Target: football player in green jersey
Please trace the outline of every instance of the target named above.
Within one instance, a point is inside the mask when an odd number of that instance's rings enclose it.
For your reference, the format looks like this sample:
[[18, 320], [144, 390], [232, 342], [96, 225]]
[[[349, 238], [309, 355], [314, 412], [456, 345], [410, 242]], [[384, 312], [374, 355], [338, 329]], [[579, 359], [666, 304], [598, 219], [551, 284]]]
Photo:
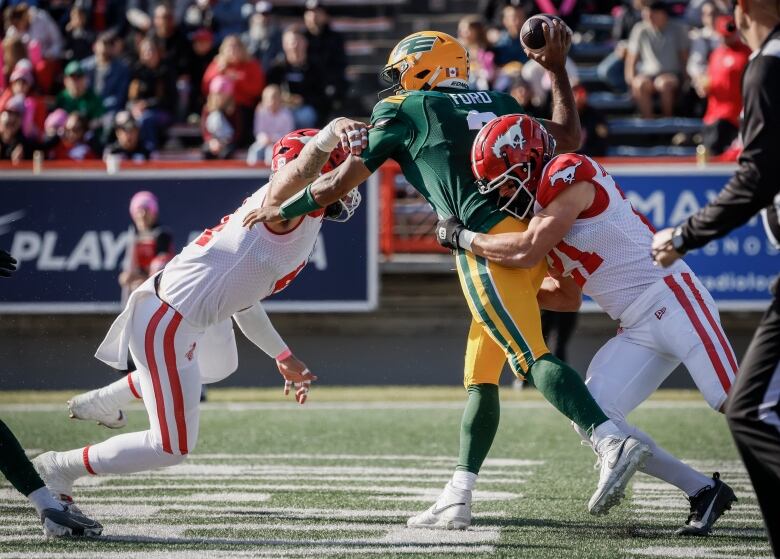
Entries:
[[[522, 107], [510, 96], [497, 92], [468, 90], [468, 53], [454, 38], [442, 32], [424, 31], [406, 37], [393, 48], [382, 76], [392, 81], [395, 94], [379, 102], [373, 110], [367, 148], [358, 156], [353, 155], [336, 171], [318, 177], [313, 173], [297, 184], [314, 181], [303, 189], [291, 189], [289, 199], [280, 207], [268, 206], [256, 209], [246, 217], [245, 225], [289, 219], [322, 208], [364, 182], [387, 158], [398, 162], [407, 180], [422, 194], [441, 217], [456, 216], [469, 230], [491, 234], [525, 230], [528, 224], [501, 210], [498, 189], [487, 195], [480, 194], [470, 168], [470, 146], [481, 127], [496, 116], [522, 112]], [[589, 393], [578, 373], [551, 355], [542, 338], [537, 293], [547, 270], [546, 261], [531, 269], [506, 269], [464, 250], [457, 252], [458, 275], [473, 318], [466, 349], [464, 383], [469, 394], [461, 426], [460, 458], [453, 477], [433, 507], [409, 519], [409, 526], [463, 530], [471, 524], [471, 492], [499, 425], [498, 379], [507, 358], [515, 374], [535, 385], [558, 410], [591, 435], [602, 465], [597, 489], [589, 504], [590, 513], [603, 514], [621, 500], [626, 483], [650, 453], [649, 446], [626, 435], [604, 414]], [[571, 36], [562, 24], [545, 25], [546, 47], [541, 53], [528, 53], [551, 73], [554, 118], [543, 123], [563, 151], [579, 147], [580, 128], [571, 88], [564, 67]], [[315, 159], [340, 141], [328, 125], [302, 152], [299, 160]], [[553, 156], [555, 140], [546, 138], [547, 159]], [[361, 146], [360, 131], [352, 131], [350, 141]], [[522, 142], [525, 138], [510, 136], [506, 142]]]

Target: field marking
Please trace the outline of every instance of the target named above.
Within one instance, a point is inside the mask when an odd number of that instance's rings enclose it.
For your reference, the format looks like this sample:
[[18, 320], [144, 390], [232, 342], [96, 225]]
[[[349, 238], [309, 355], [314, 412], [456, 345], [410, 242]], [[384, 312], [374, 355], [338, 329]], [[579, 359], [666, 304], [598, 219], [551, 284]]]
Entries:
[[[301, 466], [299, 455], [269, 458], [261, 454], [243, 455], [245, 462], [215, 463], [223, 455], [207, 455], [170, 468], [132, 475], [90, 477], [77, 484], [76, 498], [87, 514], [104, 521], [105, 531], [101, 540], [118, 544], [165, 546], [191, 545], [204, 546], [203, 553], [187, 550], [184, 557], [233, 557], [252, 546], [251, 557], [382, 557], [395, 554], [462, 555], [494, 552], [501, 539], [501, 526], [494, 523], [507, 517], [503, 511], [476, 513], [477, 528], [465, 531], [443, 531], [406, 528], [406, 519], [421, 510], [267, 507], [259, 504], [295, 493], [298, 500], [324, 493], [352, 495], [370, 508], [371, 501], [402, 503], [424, 501], [426, 506], [436, 498], [450, 475], [453, 456], [419, 457], [417, 462], [402, 461], [411, 467], [398, 467], [398, 455], [378, 455], [361, 464], [359, 457], [349, 458], [351, 465], [340, 467], [333, 460], [345, 460], [345, 455], [329, 455], [330, 461], [314, 455], [303, 455], [307, 461]], [[2, 545], [33, 545], [40, 540], [40, 526], [24, 498], [9, 489], [0, 489], [0, 511], [6, 523], [0, 534]], [[541, 461], [498, 459], [490, 477], [495, 482], [527, 482], [530, 467], [541, 465]], [[77, 557], [126, 558], [177, 557], [171, 552], [120, 551], [121, 555], [80, 553]], [[475, 499], [483, 502], [515, 500], [522, 496], [515, 492], [494, 490], [488, 486], [475, 492]], [[14, 552], [13, 558], [68, 557], [55, 547], [49, 552]], [[389, 483], [377, 483], [376, 477], [391, 477]], [[295, 475], [306, 479], [302, 484], [289, 478]], [[234, 483], [244, 477], [245, 486]]]
[[[295, 406], [288, 402], [207, 402], [201, 405], [203, 411], [288, 411], [302, 414], [311, 411], [356, 411], [431, 410], [463, 410], [466, 401], [448, 402], [320, 402], [308, 400], [305, 406]], [[0, 405], [0, 412], [47, 412], [60, 411], [64, 413], [65, 404], [37, 403], [9, 403]], [[640, 409], [709, 409], [708, 405], [702, 401], [660, 400], [654, 400], [643, 403]], [[550, 404], [544, 401], [501, 402], [502, 409], [525, 410], [554, 409]], [[143, 410], [143, 404], [134, 403], [125, 407], [126, 410]]]
[[698, 558], [715, 559], [733, 559], [740, 556], [750, 557], [750, 559], [772, 559], [771, 554], [767, 555], [741, 555], [745, 553], [756, 553], [763, 554], [767, 553], [768, 549], [764, 547], [755, 546], [693, 547], [655, 546], [651, 546], [646, 548], [637, 548], [626, 550], [627, 553], [635, 555], [655, 557], [662, 557], [672, 559], [694, 559]]
[[[672, 533], [676, 527], [681, 526], [689, 511], [689, 506], [682, 491], [671, 485], [641, 473], [633, 480], [631, 505], [634, 519], [639, 525], [634, 531], [638, 535], [655, 536]], [[759, 508], [755, 501], [755, 496], [746, 471], [740, 461], [698, 461], [684, 460], [691, 466], [702, 471], [720, 471], [725, 482], [733, 488], [739, 500], [730, 511], [726, 512], [713, 528], [713, 535], [761, 539], [766, 538]], [[624, 550], [626, 554], [634, 556], [659, 557], [674, 559], [734, 559], [738, 557], [749, 557], [753, 559], [771, 555], [769, 545], [720, 546], [714, 545], [702, 546], [690, 545], [691, 541], [682, 539], [678, 545], [649, 546], [645, 548], [635, 547]]]
[[[250, 488], [245, 488], [244, 493], [220, 491], [219, 484], [208, 484], [179, 487], [175, 484], [169, 485], [166, 489], [181, 490], [183, 494], [169, 495], [117, 495], [112, 497], [93, 494], [109, 489], [123, 491], [134, 490], [158, 492], [160, 488], [141, 485], [131, 486], [91, 486], [84, 491], [74, 493], [79, 502], [110, 502], [123, 500], [134, 503], [184, 501], [224, 503], [228, 506], [232, 503], [239, 502], [268, 501], [272, 496], [262, 491], [294, 491], [303, 492], [310, 491], [344, 493], [358, 493], [374, 495], [381, 500], [435, 500], [441, 492], [441, 487], [371, 486], [324, 484], [278, 484], [255, 484]], [[520, 494], [512, 492], [475, 490], [474, 499], [480, 501], [503, 501], [521, 498]]]
[[[21, 552], [0, 552], [0, 559], [50, 559], [54, 556], [58, 559], [221, 559], [248, 558], [279, 558], [341, 556], [345, 555], [345, 548], [340, 546], [304, 548], [289, 548], [278, 550], [196, 550], [130, 551], [66, 552], [50, 553], [37, 551]], [[409, 545], [411, 546], [375, 547], [364, 547], [356, 546], [348, 548], [349, 554], [364, 555], [410, 554], [449, 554], [494, 553], [495, 547], [491, 545], [462, 546], [458, 545]]]

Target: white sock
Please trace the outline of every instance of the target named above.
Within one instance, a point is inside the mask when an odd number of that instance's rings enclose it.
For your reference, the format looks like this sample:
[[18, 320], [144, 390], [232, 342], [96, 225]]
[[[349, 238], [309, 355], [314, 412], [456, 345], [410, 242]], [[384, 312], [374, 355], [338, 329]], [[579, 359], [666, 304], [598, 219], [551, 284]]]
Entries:
[[105, 441], [89, 447], [89, 460], [90, 466], [96, 474], [120, 474], [133, 473], [178, 464], [185, 460], [184, 456], [165, 453], [159, 447], [153, 443], [150, 430], [123, 434], [111, 438]]
[[140, 383], [137, 378], [138, 373], [135, 371], [100, 389], [99, 390], [99, 395], [102, 405], [109, 409], [114, 409], [118, 410], [133, 400], [137, 399], [129, 383], [133, 382], [133, 387], [139, 395], [141, 394], [140, 387]]
[[69, 479], [74, 480], [87, 475], [90, 473], [85, 466], [84, 454], [85, 448], [83, 447], [67, 451], [55, 453], [55, 459], [60, 469], [61, 473]]
[[45, 509], [63, 510], [64, 509], [63, 505], [56, 500], [46, 486], [44, 486], [30, 493], [27, 497], [35, 508], [39, 516], [40, 516]]
[[625, 435], [615, 423], [611, 420], [608, 420], [594, 428], [592, 434], [592, 440], [596, 446], [597, 445], [606, 438], [613, 437], [624, 437]]
[[456, 489], [471, 491], [474, 489], [477, 480], [478, 474], [466, 471], [456, 470], [451, 479], [451, 486]]
[[714, 480], [697, 471], [657, 445], [651, 437], [632, 425], [620, 423], [625, 432], [650, 446], [652, 454], [646, 461], [641, 471], [677, 487], [691, 497], [703, 488], [714, 486]]

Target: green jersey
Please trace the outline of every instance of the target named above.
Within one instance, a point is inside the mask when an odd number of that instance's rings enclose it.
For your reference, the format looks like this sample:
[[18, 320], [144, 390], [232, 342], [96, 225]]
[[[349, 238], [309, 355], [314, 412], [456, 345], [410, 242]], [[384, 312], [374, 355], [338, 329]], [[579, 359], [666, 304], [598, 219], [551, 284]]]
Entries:
[[388, 97], [377, 104], [372, 113], [368, 147], [361, 156], [368, 169], [373, 172], [388, 158], [398, 162], [406, 179], [423, 195], [440, 217], [456, 216], [470, 230], [486, 232], [506, 216], [499, 208], [497, 191], [484, 195], [479, 193], [471, 168], [470, 158], [472, 143], [480, 129], [496, 116], [524, 112], [518, 102], [509, 95], [491, 91], [474, 91], [454, 89], [440, 89], [433, 91], [411, 91]]

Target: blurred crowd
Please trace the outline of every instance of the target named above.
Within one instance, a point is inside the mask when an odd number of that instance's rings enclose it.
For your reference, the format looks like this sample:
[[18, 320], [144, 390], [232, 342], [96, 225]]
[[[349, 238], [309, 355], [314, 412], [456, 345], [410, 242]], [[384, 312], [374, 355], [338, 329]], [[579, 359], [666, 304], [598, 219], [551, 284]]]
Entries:
[[[3, 53], [0, 59], [0, 159], [30, 159], [37, 152], [47, 159], [85, 160], [111, 157], [139, 161], [155, 158], [176, 124], [200, 129], [203, 159], [226, 159], [245, 154], [250, 163], [269, 161], [271, 144], [291, 129], [320, 126], [341, 109], [347, 91], [345, 39], [331, 27], [328, 10], [316, 0], [307, 0], [302, 18], [283, 28], [272, 2], [248, 0], [0, 0], [3, 17]], [[739, 40], [725, 0], [660, 1], [656, 0], [479, 0], [475, 13], [460, 20], [456, 34], [470, 52], [472, 87], [503, 90], [515, 96], [532, 116], [550, 116], [549, 78], [543, 68], [526, 57], [520, 42], [520, 29], [529, 16], [536, 13], [558, 14], [574, 31], [574, 50], [600, 44], [607, 53], [596, 68], [602, 85], [616, 97], [629, 95], [642, 119], [678, 115], [704, 118], [703, 141], [714, 155], [729, 148], [736, 136], [741, 102], [739, 80], [750, 52]], [[609, 140], [605, 114], [591, 106], [575, 60], [568, 60], [567, 67], [586, 134], [584, 152], [603, 156]], [[614, 26], [611, 36], [603, 37], [580, 22], [584, 14], [612, 15]]]
[[255, 161], [267, 160], [270, 145], [291, 129], [320, 126], [344, 97], [346, 60], [343, 37], [331, 29], [327, 11], [317, 0], [308, 0], [300, 21], [282, 28], [272, 4], [266, 1], [226, 0], [8, 0], [0, 1], [3, 17], [3, 52], [0, 61], [0, 159], [30, 159], [37, 152], [47, 159], [87, 160], [112, 157], [137, 161], [155, 158], [167, 140], [172, 126], [182, 124], [200, 127], [203, 139], [202, 154], [205, 159], [229, 159], [237, 149], [246, 149]]
[[[628, 94], [641, 119], [680, 116], [703, 118], [704, 126], [701, 141], [710, 153], [717, 155], [728, 149], [737, 137], [739, 115], [741, 108], [741, 77], [751, 51], [740, 41], [728, 3], [724, 0], [621, 0], [484, 0], [479, 3], [479, 14], [462, 18], [458, 27], [458, 37], [469, 50], [472, 74], [472, 87], [504, 90], [516, 97], [529, 113], [538, 116], [549, 116], [549, 79], [537, 63], [527, 60], [522, 50], [519, 35], [523, 24], [532, 14], [549, 13], [560, 16], [574, 32], [572, 53], [601, 45], [608, 54], [597, 64], [596, 73], [602, 86], [616, 99]], [[605, 115], [588, 104], [588, 91], [581, 85], [577, 66], [571, 59], [566, 63], [586, 136], [583, 151], [593, 155], [606, 154], [608, 129]], [[581, 23], [583, 14], [600, 14], [612, 16], [613, 25], [610, 35], [605, 38]]]

